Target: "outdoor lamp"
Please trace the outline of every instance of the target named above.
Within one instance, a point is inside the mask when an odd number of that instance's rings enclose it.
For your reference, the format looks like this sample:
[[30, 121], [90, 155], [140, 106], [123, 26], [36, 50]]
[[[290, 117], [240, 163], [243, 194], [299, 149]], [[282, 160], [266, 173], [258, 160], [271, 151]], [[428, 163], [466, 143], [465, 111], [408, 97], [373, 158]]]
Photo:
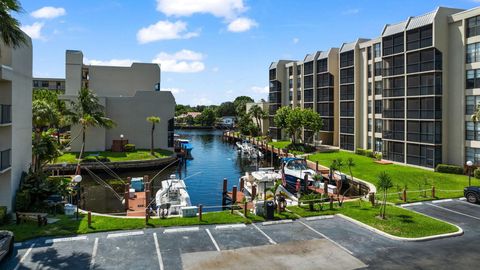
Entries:
[[77, 175], [73, 177], [73, 182], [76, 183], [80, 183], [82, 180], [82, 176], [81, 175]]
[[471, 184], [471, 170], [473, 163], [473, 162], [469, 160], [469, 161], [466, 162], [466, 164], [468, 167], [469, 185], [470, 188]]
[[123, 139], [124, 137], [123, 133], [122, 135], [121, 133], [120, 138]]

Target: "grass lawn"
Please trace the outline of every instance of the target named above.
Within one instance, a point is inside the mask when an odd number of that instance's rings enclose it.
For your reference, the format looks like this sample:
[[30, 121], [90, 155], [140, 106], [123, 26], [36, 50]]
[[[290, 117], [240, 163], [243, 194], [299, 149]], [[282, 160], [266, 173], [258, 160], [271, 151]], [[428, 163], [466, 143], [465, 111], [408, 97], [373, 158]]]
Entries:
[[[160, 149], [156, 149], [154, 156], [150, 154], [150, 150], [136, 150], [132, 152], [112, 152], [108, 151], [88, 152], [84, 153], [84, 157], [91, 155], [98, 155], [103, 156], [109, 158], [111, 162], [121, 161], [144, 160], [149, 160], [153, 159], [169, 157], [173, 153], [171, 151], [167, 150]], [[77, 159], [80, 152], [68, 152], [56, 159], [55, 163], [61, 163], [65, 162], [70, 163], [77, 163]]]
[[291, 144], [291, 141], [278, 141], [276, 142], [269, 142], [268, 145], [272, 145], [276, 148], [284, 149], [285, 148]]
[[246, 223], [248, 220], [236, 214], [232, 214], [228, 211], [203, 213], [201, 223], [197, 217], [186, 218], [150, 219], [146, 226], [144, 219], [131, 219], [95, 216], [92, 215], [92, 224], [89, 229], [86, 215], [81, 215], [79, 221], [63, 215], [57, 215], [55, 218], [61, 219], [55, 223], [46, 226], [38, 227], [36, 222], [29, 222], [18, 225], [12, 224], [0, 226], [0, 230], [7, 230], [12, 231], [15, 235], [15, 240], [19, 242], [38, 237], [47, 236], [62, 236], [100, 232], [118, 230], [127, 230], [160, 227], [198, 225], [215, 224]]
[[[371, 183], [376, 184], [378, 175], [385, 170], [392, 178], [394, 186], [387, 193], [395, 193], [407, 186], [407, 202], [427, 200], [431, 200], [431, 187], [435, 185], [436, 191], [436, 198], [450, 198], [463, 196], [463, 188], [468, 185], [468, 177], [463, 175], [446, 174], [408, 166], [394, 164], [382, 165], [374, 162], [372, 158], [366, 157], [343, 151], [331, 153], [316, 153], [310, 156], [309, 159], [325, 166], [329, 167], [333, 160], [340, 158], [345, 162], [349, 157], [353, 158], [356, 165], [352, 170], [354, 177], [362, 179]], [[397, 203], [402, 202], [398, 194], [393, 194], [388, 197], [389, 201]], [[473, 185], [479, 184], [478, 179], [472, 178]], [[426, 194], [417, 191], [427, 189]], [[343, 171], [348, 174], [348, 168], [343, 168]]]
[[[279, 220], [290, 219], [294, 219], [292, 220], [298, 219], [298, 216], [293, 213], [289, 212], [285, 212], [279, 213], [276, 211], [275, 211], [273, 220]], [[263, 216], [259, 216], [252, 213], [248, 213], [247, 216], [247, 218], [253, 222], [262, 222], [267, 221]]]
[[387, 206], [386, 217], [385, 221], [377, 217], [380, 211], [378, 207], [373, 207], [367, 202], [363, 202], [361, 207], [357, 202], [345, 202], [341, 208], [337, 207], [330, 211], [327, 203], [324, 208], [329, 210], [321, 211], [309, 211], [308, 206], [294, 206], [287, 208], [291, 211], [303, 217], [323, 215], [328, 215], [340, 213], [385, 232], [396, 236], [410, 238], [422, 237], [455, 232], [459, 230], [454, 226], [426, 216], [395, 206]]

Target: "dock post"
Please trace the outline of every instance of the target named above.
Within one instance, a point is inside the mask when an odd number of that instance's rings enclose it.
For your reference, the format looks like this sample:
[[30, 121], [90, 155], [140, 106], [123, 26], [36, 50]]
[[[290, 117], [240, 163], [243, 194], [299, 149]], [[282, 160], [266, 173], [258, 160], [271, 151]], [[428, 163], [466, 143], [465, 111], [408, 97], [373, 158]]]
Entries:
[[127, 184], [129, 184], [130, 186], [131, 182], [131, 177], [127, 177]]
[[222, 201], [222, 205], [223, 211], [226, 205], [226, 201], [227, 193], [228, 182], [227, 178], [224, 178], [223, 180], [223, 184]]
[[240, 188], [239, 186], [241, 192], [242, 191], [244, 190], [244, 178], [242, 178], [244, 177], [240, 178]]
[[[271, 160], [270, 164], [271, 162], [271, 167], [273, 167], [273, 159], [274, 151], [274, 147], [275, 146], [271, 145]], [[267, 151], [268, 149], [268, 144], [267, 146]]]
[[324, 194], [325, 194], [327, 198], [328, 196], [328, 184], [329, 182], [326, 178], [324, 181], [324, 187], [323, 185], [324, 190]]
[[316, 172], [318, 172], [319, 168], [318, 169], [319, 165], [318, 167], [318, 161], [316, 161]]
[[333, 196], [334, 195], [330, 196], [330, 210], [333, 210], [333, 203], [334, 201]]
[[248, 209], [247, 208], [247, 204], [248, 204], [245, 200], [244, 205], [244, 216], [247, 217]]
[[251, 199], [252, 201], [255, 200], [257, 190], [256, 186], [252, 186], [252, 198]]
[[151, 198], [150, 199], [151, 192], [150, 185], [151, 187], [149, 180], [149, 176], [147, 175], [146, 174], [143, 178], [144, 183], [145, 187], [145, 194], [146, 202], [145, 207], [149, 208], [148, 207], [149, 203]]
[[145, 220], [146, 224], [148, 224], [149, 218], [149, 212], [148, 208], [145, 208]]
[[88, 226], [90, 229], [91, 225], [91, 211], [88, 211], [87, 219], [88, 223]]
[[435, 186], [432, 186], [432, 190], [431, 195], [432, 193], [432, 198], [435, 198]]
[[304, 176], [304, 181], [303, 185], [304, 183], [303, 187], [304, 185], [304, 190], [302, 191], [307, 192], [307, 186], [308, 180], [308, 176], [306, 173]]
[[233, 215], [234, 206], [237, 200], [237, 187], [238, 186], [234, 185], [232, 191], [232, 195], [231, 208], [231, 212]]
[[403, 189], [403, 202], [407, 202], [407, 193], [406, 189]]
[[202, 217], [203, 205], [201, 204], [198, 205], [199, 217], [199, 221], [202, 221]]
[[129, 207], [129, 184], [127, 184], [129, 183], [125, 184], [125, 188], [124, 197], [125, 202], [124, 207], [125, 205], [125, 210], [128, 211]]

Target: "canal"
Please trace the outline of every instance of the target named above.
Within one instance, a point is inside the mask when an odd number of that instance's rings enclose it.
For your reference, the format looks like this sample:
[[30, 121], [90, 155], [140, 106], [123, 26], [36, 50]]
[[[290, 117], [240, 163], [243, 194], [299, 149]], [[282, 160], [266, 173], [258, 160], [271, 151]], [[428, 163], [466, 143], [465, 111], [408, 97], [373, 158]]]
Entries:
[[[235, 145], [223, 141], [222, 136], [222, 131], [218, 130], [176, 130], [176, 134], [189, 140], [193, 146], [192, 155], [193, 159], [186, 161], [185, 165], [181, 168], [174, 166], [166, 169], [155, 178], [154, 183], [154, 194], [161, 186], [161, 181], [167, 179], [171, 174], [175, 174], [185, 180], [186, 186], [191, 199], [192, 205], [196, 205], [200, 204], [204, 205], [205, 211], [215, 211], [220, 209], [222, 198], [223, 179], [227, 178], [229, 192], [234, 185], [238, 185], [238, 178], [247, 171], [252, 171], [259, 167], [269, 166], [269, 159], [257, 161], [243, 158], [237, 153]], [[84, 185], [85, 191], [85, 209], [102, 213], [119, 213], [123, 212], [123, 206], [120, 200], [116, 198], [111, 190], [100, 185], [91, 177], [86, 176]], [[139, 177], [147, 175], [151, 178], [158, 174], [159, 171], [132, 171], [119, 173], [120, 178], [125, 179], [128, 177]], [[103, 179], [112, 179], [111, 175], [104, 173], [100, 173], [97, 175]], [[112, 183], [118, 183], [118, 180], [111, 180]]]

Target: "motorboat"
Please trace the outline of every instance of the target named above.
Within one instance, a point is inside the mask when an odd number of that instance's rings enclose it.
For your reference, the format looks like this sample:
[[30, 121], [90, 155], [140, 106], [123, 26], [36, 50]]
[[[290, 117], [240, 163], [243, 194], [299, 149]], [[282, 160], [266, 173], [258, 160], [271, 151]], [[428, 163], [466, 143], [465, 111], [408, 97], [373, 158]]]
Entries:
[[245, 140], [241, 142], [236, 142], [237, 148], [239, 153], [243, 155], [242, 156], [249, 158], [261, 158], [263, 157], [263, 153], [261, 151], [248, 141]]
[[193, 150], [193, 146], [188, 139], [176, 138], [175, 141], [175, 149], [182, 150], [185, 152], [186, 156], [191, 156], [191, 151]]
[[[239, 179], [239, 186], [241, 186], [240, 182], [243, 181], [243, 192], [246, 199], [252, 201], [261, 200], [265, 200], [268, 196], [268, 194], [275, 185], [277, 181], [281, 180], [283, 176], [279, 172], [274, 170], [274, 168], [259, 168], [258, 171], [250, 172], [246, 172], [246, 174]], [[287, 190], [280, 184], [277, 188], [276, 193], [283, 193], [291, 201], [297, 201], [297, 198]], [[255, 194], [252, 193], [255, 188]], [[252, 196], [255, 195], [255, 197]]]
[[185, 183], [183, 180], [179, 179], [173, 173], [169, 179], [162, 181], [162, 188], [158, 190], [155, 197], [158, 210], [158, 215], [177, 216], [182, 216], [182, 210], [185, 208], [189, 208], [191, 205], [190, 197], [187, 191]]
[[[291, 191], [296, 190], [297, 180], [300, 180], [300, 186], [313, 186], [324, 189], [324, 184], [322, 180], [320, 183], [315, 183], [314, 177], [317, 173], [313, 170], [308, 167], [305, 159], [295, 158], [282, 158], [282, 165], [283, 167], [282, 171], [285, 176], [286, 188]], [[327, 186], [329, 193], [337, 193], [337, 187], [329, 183]], [[305, 177], [307, 177], [307, 183], [305, 183]]]

